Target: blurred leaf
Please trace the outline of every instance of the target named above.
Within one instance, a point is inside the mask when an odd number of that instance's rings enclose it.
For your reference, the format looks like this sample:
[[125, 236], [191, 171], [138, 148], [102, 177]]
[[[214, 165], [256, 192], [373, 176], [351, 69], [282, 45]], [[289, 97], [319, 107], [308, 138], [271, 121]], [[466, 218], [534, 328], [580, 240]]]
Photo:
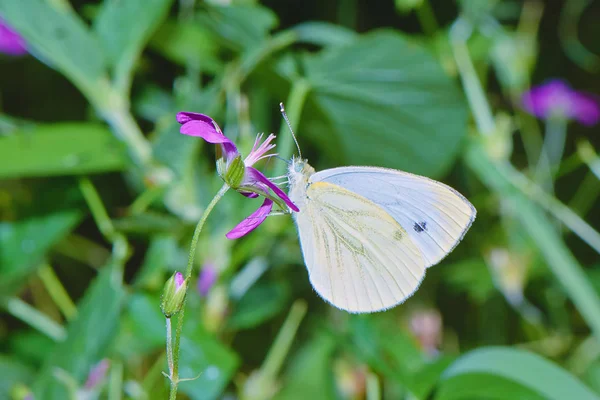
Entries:
[[164, 347], [166, 338], [165, 318], [160, 309], [160, 296], [143, 293], [133, 293], [128, 300], [124, 317], [124, 328], [121, 330], [118, 345], [119, 351], [128, 357], [147, 353]]
[[530, 399], [599, 399], [594, 393], [574, 377], [551, 362], [537, 355], [521, 350], [498, 347], [490, 347], [475, 350], [460, 357], [445, 371], [438, 391], [436, 395], [436, 400], [482, 398], [505, 399], [509, 398]]
[[34, 330], [28, 330], [26, 331], [22, 331], [10, 338], [9, 345], [13, 352], [21, 359], [37, 367], [41, 365], [48, 356], [52, 352], [55, 341], [46, 335]]
[[223, 64], [217, 56], [218, 46], [212, 33], [205, 28], [200, 24], [191, 22], [181, 21], [169, 20], [160, 27], [149, 43], [150, 47], [171, 61], [183, 66], [198, 66], [200, 70], [215, 73], [219, 72], [223, 68]]
[[205, 27], [214, 33], [222, 44], [234, 50], [239, 50], [252, 48], [260, 44], [266, 37], [271, 29], [276, 27], [278, 22], [277, 17], [273, 11], [263, 6], [257, 4], [255, 5], [225, 5], [227, 6], [214, 5], [206, 6], [205, 10], [197, 14], [196, 19], [199, 25]]
[[456, 292], [463, 293], [467, 293], [474, 302], [481, 304], [484, 302], [496, 291], [492, 277], [488, 268], [484, 261], [480, 259], [472, 259], [470, 260], [465, 260], [454, 263], [445, 267], [443, 271], [444, 279]]
[[600, 340], [600, 298], [587, 278], [582, 268], [562, 239], [555, 226], [546, 216], [543, 211], [521, 192], [513, 186], [509, 178], [509, 166], [498, 162], [493, 162], [488, 158], [484, 147], [475, 142], [469, 146], [466, 156], [466, 160], [471, 169], [477, 174], [483, 182], [497, 192], [510, 207], [509, 210], [519, 219], [545, 259], [549, 267], [593, 332], [596, 339]]
[[179, 373], [182, 378], [194, 377], [201, 373], [198, 379], [180, 384], [180, 391], [186, 394], [193, 400], [208, 400], [218, 398], [232, 378], [240, 363], [237, 354], [206, 333], [197, 332], [191, 335], [185, 333], [181, 339], [180, 369]]
[[0, 398], [9, 399], [10, 397], [12, 388], [18, 384], [28, 384], [33, 379], [34, 375], [33, 369], [8, 356], [0, 355]]
[[129, 74], [145, 44], [161, 22], [167, 15], [173, 0], [104, 0], [97, 16], [94, 21], [94, 29], [110, 63], [114, 68], [117, 76]]
[[128, 216], [113, 220], [113, 223], [116, 229], [127, 234], [136, 234], [146, 236], [150, 236], [159, 233], [176, 233], [182, 230], [184, 227], [179, 219], [171, 215], [154, 212], [145, 212], [145, 213]]
[[101, 125], [89, 123], [60, 123], [56, 124], [38, 125], [29, 129], [16, 132], [8, 136], [0, 137], [0, 178], [17, 178], [33, 176], [76, 175], [114, 171], [119, 171], [125, 169], [129, 161], [127, 153], [122, 143], [115, 139], [109, 129]]
[[117, 333], [122, 303], [125, 293], [122, 286], [122, 279], [114, 265], [109, 264], [103, 268], [78, 305], [78, 315], [69, 325], [67, 331], [67, 339], [63, 342], [57, 344], [53, 352], [48, 358], [34, 385], [35, 398], [66, 399], [67, 395], [65, 388], [61, 382], [56, 379], [55, 372], [57, 368], [63, 370], [81, 384], [83, 384], [92, 366], [106, 356], [110, 345]]
[[[0, 223], [0, 296], [9, 296], [17, 292], [26, 282], [28, 276], [36, 270], [45, 254], [57, 243], [76, 227], [83, 215], [74, 198], [80, 193], [70, 182], [60, 181], [55, 181], [41, 186], [26, 194], [36, 201], [24, 206], [24, 210], [10, 210], [17, 217], [14, 221], [7, 220]], [[20, 200], [9, 197], [12, 202]]]
[[290, 29], [298, 35], [298, 41], [321, 46], [327, 46], [348, 45], [360, 37], [352, 30], [351, 30], [342, 26], [320, 21], [310, 21], [296, 25]]
[[325, 334], [321, 334], [311, 340], [301, 348], [293, 358], [290, 366], [287, 372], [283, 387], [274, 398], [274, 400], [302, 400], [307, 399], [334, 400], [336, 399], [334, 383], [332, 358], [336, 345], [336, 341], [331, 337]]
[[288, 285], [281, 283], [269, 282], [271, 283], [260, 283], [251, 287], [245, 295], [240, 299], [228, 320], [227, 325], [228, 329], [234, 330], [247, 329], [257, 326], [272, 318], [287, 308], [289, 303], [290, 291]]
[[81, 19], [77, 18], [74, 13], [62, 12], [53, 7], [48, 1], [38, 0], [0, 0], [0, 15], [18, 32], [24, 37], [33, 53], [68, 77], [81, 89], [87, 92], [98, 89], [101, 82], [105, 76], [105, 59], [98, 42]]
[[422, 368], [412, 375], [411, 380], [412, 382], [410, 386], [412, 396], [413, 396], [417, 399], [426, 399], [430, 398], [430, 394], [440, 380], [440, 378], [449, 365], [455, 360], [448, 356], [442, 355], [442, 356], [433, 360], [429, 363], [425, 364]]
[[402, 331], [395, 320], [388, 320], [384, 313], [376, 316], [351, 316], [351, 332], [354, 345], [353, 348], [357, 355], [366, 362], [376, 371], [404, 385], [411, 390], [412, 386], [410, 375], [421, 369], [424, 364], [424, 359], [414, 340]]
[[161, 290], [165, 282], [164, 273], [172, 263], [176, 263], [175, 256], [177, 249], [177, 244], [175, 238], [170, 236], [158, 236], [151, 239], [148, 249], [145, 254], [143, 263], [140, 269], [136, 274], [133, 285], [138, 288], [142, 287], [151, 288], [157, 290]]
[[[334, 137], [327, 140], [338, 145], [320, 148], [335, 160], [347, 164], [383, 165], [430, 176], [440, 176], [448, 170], [458, 155], [460, 144], [465, 135], [467, 116], [464, 99], [456, 85], [445, 73], [434, 57], [423, 47], [392, 31], [380, 31], [366, 35], [349, 45], [328, 48], [306, 60], [306, 73], [314, 98], [331, 123]], [[319, 131], [318, 137], [313, 137], [317, 144], [324, 133]]]

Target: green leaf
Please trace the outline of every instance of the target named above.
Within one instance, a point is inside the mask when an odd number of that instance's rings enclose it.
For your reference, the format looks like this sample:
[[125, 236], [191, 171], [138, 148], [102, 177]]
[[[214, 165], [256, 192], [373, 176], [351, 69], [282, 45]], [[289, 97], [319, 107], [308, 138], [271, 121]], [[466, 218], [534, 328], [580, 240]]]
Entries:
[[228, 320], [227, 327], [232, 330], [247, 329], [257, 326], [274, 317], [288, 307], [290, 291], [288, 285], [275, 283], [264, 283], [252, 286], [244, 296], [240, 299]]
[[158, 52], [171, 61], [179, 64], [183, 66], [192, 65], [197, 66], [202, 70], [214, 73], [219, 72], [223, 67], [222, 63], [218, 58], [217, 54], [219, 49], [217, 44], [214, 39], [214, 35], [207, 29], [196, 23], [181, 21], [169, 20], [160, 27], [149, 43], [150, 48]]
[[110, 64], [114, 67], [117, 79], [128, 75], [146, 43], [160, 24], [165, 18], [174, 0], [105, 0], [94, 22], [94, 29], [103, 48]]
[[[76, 227], [83, 215], [77, 204], [79, 192], [70, 182], [55, 180], [22, 195], [15, 190], [11, 199], [17, 204], [17, 208], [7, 212], [15, 214], [13, 220], [0, 221], [0, 297], [9, 296], [15, 293], [24, 285], [28, 276], [34, 272], [40, 264], [45, 254], [57, 243]], [[20, 205], [19, 201], [28, 202], [32, 199], [37, 199], [33, 205]], [[20, 195], [27, 198], [20, 200]]]
[[34, 372], [32, 368], [10, 357], [4, 356], [0, 356], [0, 398], [10, 399], [12, 389], [19, 384], [27, 384], [34, 378]]
[[98, 42], [81, 19], [77, 18], [76, 14], [68, 12], [62, 12], [52, 6], [50, 2], [42, 0], [0, 0], [0, 14], [18, 33], [24, 37], [31, 51], [43, 61], [61, 72], [75, 83], [83, 91], [89, 93], [97, 89], [106, 74], [105, 59]]
[[333, 353], [336, 347], [336, 341], [331, 337], [324, 334], [321, 334], [310, 341], [302, 347], [294, 357], [287, 372], [283, 387], [274, 398], [274, 400], [298, 400], [311, 399], [336, 400], [333, 372]]
[[392, 31], [380, 31], [368, 34], [346, 46], [329, 47], [313, 57], [307, 58], [305, 63], [307, 79], [312, 89], [312, 96], [330, 123], [332, 132], [323, 132], [321, 127], [312, 135], [317, 144], [325, 137], [331, 146], [321, 146], [322, 150], [330, 151], [325, 154], [342, 164], [387, 166], [430, 176], [440, 176], [448, 170], [458, 155], [461, 142], [466, 133], [467, 114], [464, 99], [456, 84], [447, 76], [432, 54], [425, 48]]
[[599, 398], [592, 391], [571, 375], [551, 362], [537, 355], [521, 350], [499, 347], [492, 347], [475, 350], [459, 358], [445, 371], [436, 396], [436, 400], [449, 400], [454, 399], [477, 398], [505, 399], [509, 398], [530, 399], [567, 399], [590, 400]]
[[200, 25], [210, 30], [222, 44], [234, 50], [250, 49], [260, 44], [267, 36], [269, 32], [276, 26], [278, 22], [276, 14], [268, 8], [258, 5], [230, 5], [224, 6], [212, 5], [207, 7], [204, 11], [198, 13], [196, 19]]
[[78, 305], [78, 316], [68, 325], [67, 339], [57, 345], [52, 354], [48, 357], [34, 386], [35, 398], [63, 399], [67, 398], [66, 388], [55, 376], [55, 371], [60, 368], [82, 385], [92, 366], [108, 355], [109, 347], [117, 333], [121, 309], [125, 293], [123, 289], [121, 278], [114, 265], [105, 266], [88, 290], [82, 300]]
[[342, 26], [320, 21], [311, 21], [302, 23], [290, 29], [298, 35], [298, 41], [323, 46], [329, 46], [346, 45], [350, 44], [355, 40], [359, 38], [358, 34], [351, 30]]
[[181, 378], [191, 378], [200, 374], [197, 380], [183, 382], [180, 386], [180, 391], [186, 394], [193, 400], [208, 400], [218, 398], [232, 378], [240, 363], [237, 354], [206, 333], [198, 333], [192, 335], [184, 334], [181, 339], [180, 356], [180, 367], [179, 372]]
[[28, 129], [20, 130], [9, 136], [0, 137], [0, 178], [18, 178], [34, 176], [77, 175], [124, 170], [129, 162], [129, 158], [125, 148], [111, 133], [107, 128], [99, 124], [85, 123], [56, 123], [58, 124], [37, 125]]
[[351, 316], [351, 332], [354, 345], [353, 350], [376, 371], [404, 385], [410, 389], [411, 385], [410, 376], [420, 370], [424, 364], [424, 358], [413, 339], [400, 330], [392, 320], [387, 320], [386, 314], [374, 316]]

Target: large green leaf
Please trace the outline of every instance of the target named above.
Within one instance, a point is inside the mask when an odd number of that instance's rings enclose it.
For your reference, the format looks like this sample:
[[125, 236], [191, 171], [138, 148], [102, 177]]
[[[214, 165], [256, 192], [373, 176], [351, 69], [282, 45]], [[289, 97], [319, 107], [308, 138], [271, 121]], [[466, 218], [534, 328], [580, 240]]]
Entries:
[[46, 361], [34, 386], [35, 397], [51, 399], [68, 399], [65, 386], [55, 377], [55, 371], [59, 369], [65, 372], [82, 385], [85, 380], [91, 367], [107, 356], [107, 352], [118, 330], [121, 308], [125, 292], [122, 285], [122, 279], [115, 266], [108, 264], [102, 271], [90, 287], [78, 307], [78, 317], [68, 325], [67, 339], [63, 342], [59, 343]]
[[217, 58], [218, 46], [214, 39], [214, 35], [209, 31], [197, 23], [182, 21], [169, 20], [160, 27], [149, 43], [150, 48], [155, 50], [165, 57], [174, 62], [184, 66], [191, 65], [198, 66], [201, 70], [205, 70], [215, 73], [223, 68], [222, 62]]
[[107, 128], [99, 124], [85, 123], [60, 123], [56, 124], [39, 125], [16, 132], [8, 136], [0, 137], [0, 178], [17, 178], [35, 176], [70, 175], [77, 175], [122, 170], [127, 166], [129, 158], [123, 145], [111, 133]]
[[105, 60], [97, 40], [89, 31], [84, 22], [73, 13], [60, 11], [52, 6], [50, 2], [43, 0], [0, 0], [0, 15], [20, 34], [25, 38], [31, 51], [45, 62], [60, 71], [69, 78], [84, 91], [88, 92], [95, 89], [105, 75]]
[[110, 63], [115, 69], [117, 76], [121, 74], [128, 74], [144, 46], [158, 26], [167, 15], [173, 0], [105, 0], [94, 22], [94, 28]]
[[312, 90], [312, 96], [330, 123], [333, 132], [325, 132], [322, 128], [310, 134], [315, 141], [326, 140], [331, 146], [321, 146], [327, 155], [344, 164], [362, 164], [392, 167], [430, 176], [438, 176], [447, 171], [458, 155], [460, 144], [466, 132], [467, 115], [464, 99], [457, 86], [445, 73], [441, 66], [427, 49], [397, 33], [389, 31], [378, 31], [367, 35], [345, 46], [330, 47], [305, 60], [306, 76]]
[[278, 23], [277, 16], [270, 9], [260, 5], [206, 5], [205, 9], [197, 14], [196, 18], [199, 24], [214, 33], [216, 37], [222, 44], [235, 50], [248, 49], [255, 47], [265, 39], [271, 29], [273, 29]]
[[455, 361], [444, 373], [435, 400], [467, 399], [477, 398], [490, 399], [506, 399], [510, 398], [529, 399], [566, 399], [591, 400], [600, 398], [582, 383], [571, 375], [551, 362], [537, 355], [521, 350], [498, 347], [490, 347], [476, 350], [466, 354]]

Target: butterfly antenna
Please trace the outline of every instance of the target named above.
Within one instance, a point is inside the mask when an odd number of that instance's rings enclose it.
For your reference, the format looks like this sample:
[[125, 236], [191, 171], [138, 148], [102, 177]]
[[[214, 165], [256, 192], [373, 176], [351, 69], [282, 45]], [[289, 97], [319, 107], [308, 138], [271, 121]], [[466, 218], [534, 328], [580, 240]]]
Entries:
[[300, 158], [302, 158], [301, 150], [295, 135], [293, 131], [292, 127], [285, 111], [283, 102], [281, 102], [280, 105], [280, 111], [283, 117], [286, 122], [291, 133], [293, 139], [297, 147], [298, 153]]

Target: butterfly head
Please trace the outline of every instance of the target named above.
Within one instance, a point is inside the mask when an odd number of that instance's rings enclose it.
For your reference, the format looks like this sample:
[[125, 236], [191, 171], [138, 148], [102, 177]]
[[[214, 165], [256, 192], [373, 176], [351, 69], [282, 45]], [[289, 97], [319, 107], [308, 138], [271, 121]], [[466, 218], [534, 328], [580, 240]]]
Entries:
[[293, 157], [289, 165], [288, 170], [289, 196], [297, 201], [301, 204], [303, 204], [310, 176], [314, 174], [315, 172], [314, 168], [308, 164], [307, 160], [305, 159]]

